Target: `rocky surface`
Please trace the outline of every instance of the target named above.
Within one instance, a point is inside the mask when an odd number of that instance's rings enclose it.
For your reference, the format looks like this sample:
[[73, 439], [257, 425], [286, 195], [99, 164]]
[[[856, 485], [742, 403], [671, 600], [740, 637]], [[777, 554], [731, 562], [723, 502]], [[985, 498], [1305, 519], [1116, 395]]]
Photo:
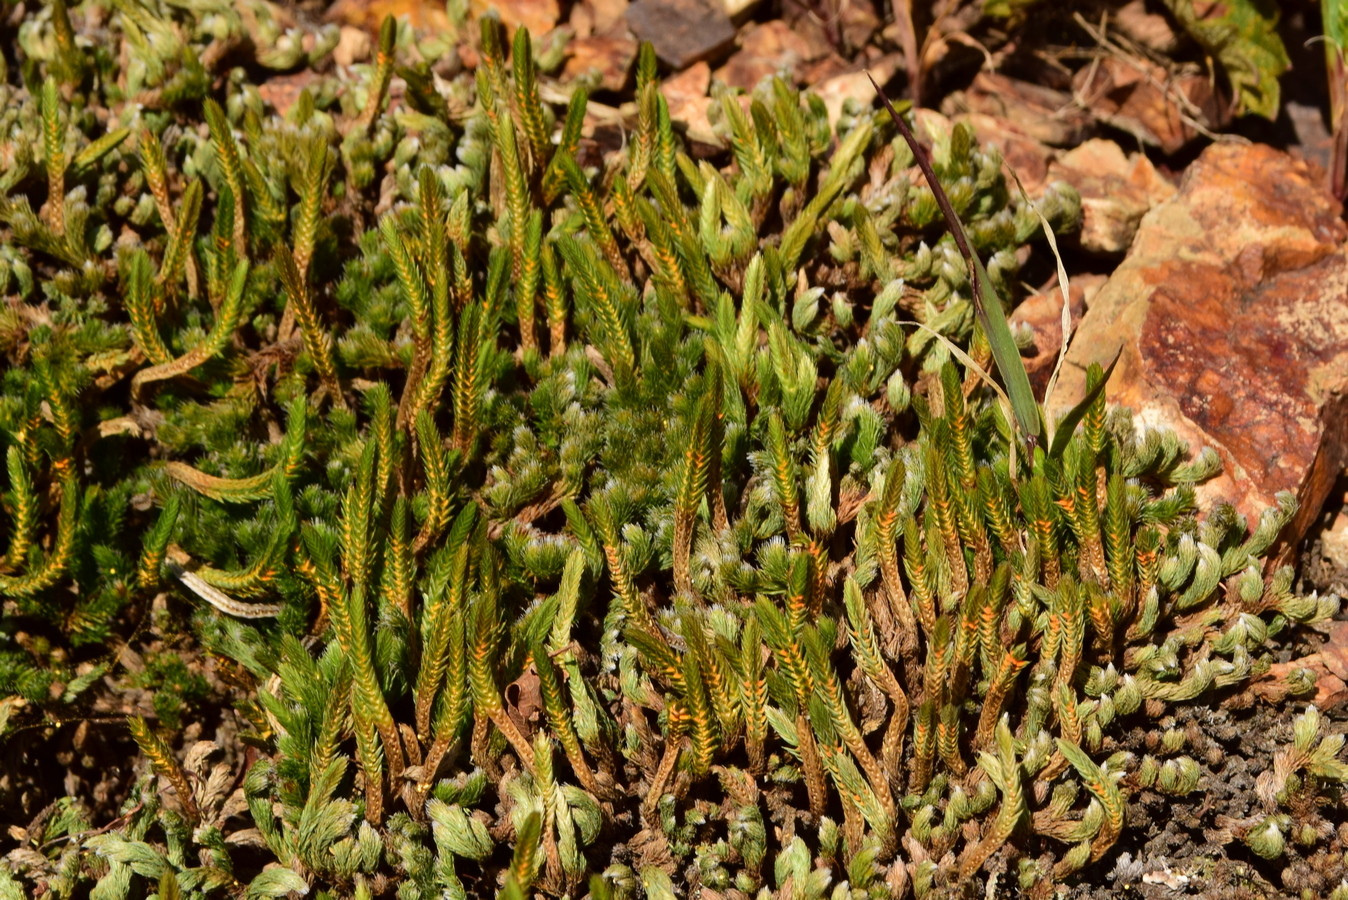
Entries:
[[[1022, 351], [1022, 357], [1036, 396], [1043, 397], [1061, 351], [1063, 331], [1062, 324], [1063, 301], [1056, 277], [1019, 304], [1008, 318], [1013, 327], [1026, 327], [1030, 329], [1033, 341], [1030, 347]], [[1081, 275], [1071, 279], [1069, 285], [1069, 309], [1071, 322], [1080, 322], [1087, 303], [1097, 292], [1106, 279], [1099, 275]]]
[[1224, 473], [1199, 488], [1204, 505], [1227, 499], [1252, 522], [1281, 490], [1296, 492], [1301, 510], [1284, 535], [1285, 546], [1292, 547], [1316, 517], [1348, 455], [1348, 257], [1341, 211], [1310, 166], [1268, 146], [1220, 144], [1208, 147], [1186, 173], [1177, 195], [1145, 215], [1126, 259], [1092, 299], [1074, 337], [1052, 412], [1058, 414], [1082, 394], [1085, 368], [1093, 361], [1106, 365], [1122, 353], [1109, 392], [1112, 401], [1134, 408], [1141, 424], [1172, 427], [1193, 446], [1211, 446], [1223, 457]]
[[979, 72], [967, 89], [950, 94], [941, 105], [942, 111], [953, 116], [963, 113], [984, 117], [984, 124], [1000, 123], [991, 131], [1023, 137], [1043, 145], [1058, 146], [1076, 145], [1086, 136], [1091, 116], [1074, 104], [1070, 93], [1016, 79], [997, 73]]
[[1047, 180], [1067, 180], [1081, 195], [1083, 218], [1078, 239], [1081, 247], [1088, 252], [1105, 255], [1122, 254], [1128, 249], [1144, 215], [1154, 206], [1174, 195], [1175, 187], [1161, 176], [1148, 158], [1140, 153], [1127, 154], [1116, 142], [1100, 139], [1092, 139], [1063, 154], [1048, 167]]
[[662, 62], [676, 69], [682, 69], [696, 62], [709, 59], [723, 52], [736, 40], [736, 29], [722, 5], [702, 0], [638, 0], [627, 8], [627, 25], [638, 39], [649, 41]]
[[1108, 55], [1100, 58], [1097, 64], [1078, 72], [1073, 85], [1075, 98], [1079, 104], [1110, 125], [1126, 132], [1145, 144], [1157, 146], [1166, 153], [1175, 153], [1205, 130], [1205, 122], [1221, 122], [1224, 112], [1209, 75], [1195, 71], [1176, 75], [1163, 67], [1139, 58]]
[[1261, 681], [1254, 688], [1259, 697], [1276, 702], [1286, 697], [1287, 676], [1295, 669], [1308, 669], [1314, 681], [1316, 692], [1312, 700], [1319, 709], [1331, 710], [1348, 705], [1348, 621], [1330, 622], [1323, 630], [1326, 640], [1317, 651], [1290, 661], [1274, 663]]
[[474, 20], [488, 13], [497, 15], [511, 33], [518, 27], [524, 27], [530, 32], [534, 40], [539, 40], [554, 28], [562, 14], [559, 0], [512, 0], [508, 3], [485, 2], [487, 0], [470, 0], [469, 8]]
[[715, 76], [728, 85], [750, 91], [763, 79], [780, 74], [792, 81], [796, 80], [795, 74], [800, 67], [817, 59], [822, 48], [816, 46], [782, 20], [778, 19], [748, 27], [739, 38], [739, 49], [715, 72]]
[[622, 90], [628, 81], [630, 72], [638, 51], [638, 43], [625, 36], [605, 34], [576, 39], [568, 43], [568, 56], [563, 72], [564, 79], [598, 73], [597, 85], [600, 89], [617, 92]]

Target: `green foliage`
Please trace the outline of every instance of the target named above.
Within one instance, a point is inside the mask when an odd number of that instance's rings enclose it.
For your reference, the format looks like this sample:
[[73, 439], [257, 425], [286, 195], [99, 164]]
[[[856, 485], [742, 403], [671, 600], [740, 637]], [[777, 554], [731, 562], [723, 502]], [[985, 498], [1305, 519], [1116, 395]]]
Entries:
[[204, 676], [188, 667], [180, 655], [172, 651], [162, 651], [146, 657], [144, 670], [131, 679], [135, 685], [151, 692], [152, 703], [156, 716], [165, 727], [173, 731], [180, 730], [183, 710], [192, 706], [207, 695], [209, 688]]
[[[1345, 48], [1348, 48], [1348, 6], [1339, 0], [1322, 0], [1321, 4], [1322, 22], [1328, 59], [1332, 62], [1343, 54]], [[1330, 71], [1336, 71], [1333, 66]]]
[[[639, 61], [638, 118], [625, 152], [598, 168], [579, 154], [584, 94], [563, 112], [544, 104], [528, 36], [484, 21], [471, 115], [408, 66], [406, 106], [386, 109], [396, 59], [412, 55], [390, 20], [356, 85], [319, 77], [284, 117], [246, 79], [225, 79], [220, 95], [187, 50], [200, 45], [180, 10], [119, 7], [112, 24], [145, 51], [126, 77], [162, 91], [160, 109], [125, 104], [113, 129], [83, 112], [118, 80], [79, 74], [113, 61], [61, 41], [24, 50], [35, 90], [4, 88], [45, 167], [5, 175], [0, 439], [6, 452], [0, 731], [61, 715], [111, 664], [97, 645], [132, 632], [160, 592], [246, 688], [238, 693], [243, 743], [257, 751], [246, 763], [208, 740], [177, 748], [174, 698], [201, 690], [190, 661], [152, 658], [143, 679], [167, 698], [128, 726], [149, 766], [114, 828], [48, 827], [26, 854], [23, 874], [59, 895], [674, 896], [674, 884], [796, 896], [920, 896], [974, 876], [1005, 846], [1051, 860], [1061, 878], [1108, 853], [1125, 827], [1126, 779], [1139, 763], [1108, 748], [1123, 719], [1141, 720], [1242, 685], [1270, 664], [1269, 636], [1335, 608], [1290, 591], [1290, 571], [1263, 577], [1262, 555], [1292, 512], [1289, 500], [1248, 533], [1229, 509], [1199, 521], [1191, 484], [1215, 471], [1168, 434], [1140, 433], [1097, 392], [1055, 443], [1030, 454], [1013, 441], [1011, 421], [949, 348], [986, 365], [972, 293], [1000, 307], [1041, 224], [970, 129], [934, 127], [932, 166], [974, 252], [988, 260], [976, 284], [908, 147], [873, 110], [850, 109], [833, 125], [818, 99], [776, 81], [748, 98], [722, 97], [719, 125], [731, 151], [717, 166], [682, 149], [645, 48]], [[1059, 185], [1038, 199], [1057, 227], [1074, 222], [1077, 198]], [[258, 59], [298, 66], [306, 42], [295, 40]], [[1154, 777], [1181, 793], [1191, 775], [1179, 762]]]
[[1272, 769], [1261, 775], [1258, 791], [1263, 807], [1262, 812], [1243, 820], [1231, 821], [1227, 826], [1233, 836], [1240, 836], [1252, 852], [1266, 860], [1275, 860], [1283, 856], [1288, 847], [1288, 837], [1302, 854], [1308, 855], [1316, 851], [1317, 845], [1332, 836], [1348, 798], [1343, 791], [1348, 782], [1348, 760], [1343, 759], [1344, 734], [1326, 734], [1324, 721], [1315, 706], [1310, 706], [1293, 724], [1292, 741], [1274, 754]]
[[1219, 61], [1232, 89], [1239, 111], [1276, 119], [1280, 105], [1279, 78], [1292, 64], [1277, 30], [1279, 5], [1273, 0], [1231, 0], [1218, 4], [1201, 3], [1194, 0], [1165, 0], [1165, 5], [1178, 22], [1205, 50]]
[[[1203, 53], [1219, 64], [1232, 92], [1233, 109], [1238, 113], [1259, 115], [1271, 120], [1277, 118], [1280, 108], [1280, 77], [1291, 68], [1291, 61], [1278, 29], [1280, 11], [1287, 6], [1272, 0], [1162, 0], [1163, 6]], [[1332, 73], [1341, 54], [1344, 20], [1340, 0], [1321, 0], [1326, 37], [1326, 48]], [[1047, 5], [1040, 0], [983, 0], [982, 9], [984, 15], [1022, 25], [1034, 11]], [[1340, 93], [1333, 83], [1335, 76], [1331, 75], [1331, 92]]]

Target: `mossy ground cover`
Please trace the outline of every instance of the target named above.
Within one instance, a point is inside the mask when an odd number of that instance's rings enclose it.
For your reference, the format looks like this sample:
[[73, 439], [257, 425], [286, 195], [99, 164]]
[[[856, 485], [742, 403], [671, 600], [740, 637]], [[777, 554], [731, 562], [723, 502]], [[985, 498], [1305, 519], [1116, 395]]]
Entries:
[[[1212, 765], [1172, 721], [1240, 696], [1296, 626], [1336, 615], [1337, 601], [1295, 591], [1291, 569], [1266, 571], [1263, 555], [1292, 511], [1289, 502], [1248, 524], [1224, 508], [1197, 515], [1193, 489], [1217, 464], [1096, 398], [1056, 434], [1029, 444], [981, 369], [993, 368], [969, 270], [907, 145], [884, 112], [852, 104], [832, 123], [821, 100], [777, 80], [716, 105], [725, 154], [694, 160], [671, 124], [652, 52], [640, 54], [627, 146], [597, 160], [582, 152], [587, 94], [540, 100], [555, 54], [481, 21], [476, 71], [443, 78], [435, 39], [386, 22], [368, 66], [332, 69], [333, 30], [296, 30], [250, 52], [241, 38], [267, 32], [269, 8], [124, 3], [73, 10], [61, 2], [24, 14], [3, 70], [0, 437], [4, 445], [0, 741], [17, 766], [0, 786], [12, 827], [0, 891], [7, 896], [400, 896], [953, 896], [995, 878], [1004, 890], [1048, 896], [1112, 865], [1146, 798], [1191, 796]], [[1072, 231], [1078, 199], [1064, 184], [1027, 199], [966, 125], [927, 133], [937, 174], [1000, 303], [1019, 300], [1022, 265], [1051, 267], [1043, 230]], [[1308, 711], [1279, 755], [1265, 813], [1233, 812], [1228, 838], [1273, 868], [1303, 849], [1326, 885], [1343, 878], [1341, 739]], [[59, 799], [36, 777], [51, 746], [85, 769], [135, 754], [100, 790]], [[269, 68], [314, 75], [284, 115], [265, 103], [256, 83]], [[1292, 672], [1290, 697], [1314, 692], [1307, 672]]]

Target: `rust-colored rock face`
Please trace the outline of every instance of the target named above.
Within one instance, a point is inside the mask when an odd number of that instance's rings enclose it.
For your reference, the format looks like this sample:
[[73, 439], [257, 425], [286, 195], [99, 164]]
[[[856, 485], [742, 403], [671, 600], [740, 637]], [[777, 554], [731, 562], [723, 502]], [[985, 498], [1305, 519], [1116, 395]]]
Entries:
[[[1013, 326], [1022, 325], [1029, 326], [1033, 335], [1033, 346], [1027, 351], [1022, 351], [1022, 358], [1036, 396], [1043, 397], [1061, 351], [1063, 335], [1062, 322], [1062, 297], [1056, 279], [1024, 299], [1011, 314], [1010, 321]], [[1071, 279], [1069, 300], [1071, 321], [1080, 322], [1087, 300], [1097, 292], [1106, 279], [1103, 275], [1085, 274]]]
[[751, 91], [764, 79], [773, 75], [785, 74], [788, 80], [795, 81], [795, 73], [802, 64], [818, 58], [820, 49], [813, 46], [805, 38], [780, 19], [750, 27], [740, 38], [740, 47], [715, 74], [728, 85]]
[[626, 37], [610, 35], [596, 35], [569, 41], [567, 48], [568, 56], [563, 72], [564, 78], [572, 78], [596, 71], [599, 75], [598, 87], [603, 90], [621, 91], [629, 81], [629, 74], [638, 51], [638, 43]]
[[1343, 244], [1348, 233], [1334, 203], [1305, 164], [1268, 147], [1220, 145], [1209, 148], [1188, 172], [1176, 196], [1147, 213], [1125, 261], [1092, 300], [1075, 336], [1053, 405], [1058, 414], [1083, 392], [1085, 366], [1122, 355], [1109, 392], [1112, 401], [1134, 408], [1140, 426], [1171, 426], [1194, 447], [1210, 445], [1223, 457], [1225, 472], [1199, 490], [1205, 507], [1226, 499], [1251, 521], [1284, 489], [1296, 492], [1302, 508], [1283, 539], [1294, 545], [1323, 503], [1335, 477], [1348, 458], [1348, 255]]

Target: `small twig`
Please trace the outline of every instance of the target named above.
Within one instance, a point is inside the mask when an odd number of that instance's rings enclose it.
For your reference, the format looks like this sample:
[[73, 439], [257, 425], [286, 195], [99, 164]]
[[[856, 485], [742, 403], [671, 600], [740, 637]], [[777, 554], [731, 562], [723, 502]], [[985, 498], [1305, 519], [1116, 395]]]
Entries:
[[87, 838], [99, 835], [117, 828], [135, 814], [143, 809], [144, 805], [143, 801], [138, 803], [130, 810], [101, 827], [51, 839], [39, 845], [39, 849], [45, 849], [59, 843], [67, 841], [82, 841]]

